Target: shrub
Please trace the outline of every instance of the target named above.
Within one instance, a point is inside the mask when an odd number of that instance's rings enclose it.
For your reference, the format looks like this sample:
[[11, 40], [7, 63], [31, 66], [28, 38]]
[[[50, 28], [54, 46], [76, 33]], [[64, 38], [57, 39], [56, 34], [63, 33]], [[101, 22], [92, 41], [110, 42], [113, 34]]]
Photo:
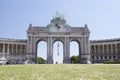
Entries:
[[79, 63], [79, 56], [71, 56], [70, 60], [72, 64], [73, 63]]
[[120, 60], [108, 60], [110, 61], [105, 61], [104, 64], [120, 64]]
[[40, 64], [45, 64], [46, 60], [41, 57], [38, 57], [37, 59], [37, 63]]

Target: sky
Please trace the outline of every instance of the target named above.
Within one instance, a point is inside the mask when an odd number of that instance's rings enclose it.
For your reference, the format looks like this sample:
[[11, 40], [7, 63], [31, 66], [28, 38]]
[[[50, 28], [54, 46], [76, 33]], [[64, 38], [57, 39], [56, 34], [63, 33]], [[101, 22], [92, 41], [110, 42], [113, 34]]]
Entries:
[[73, 27], [81, 27], [87, 24], [90, 31], [90, 39], [92, 40], [107, 39], [120, 38], [120, 0], [0, 0], [0, 37], [4, 38], [23, 39], [27, 39], [27, 34], [26, 32], [30, 23], [32, 23], [33, 26], [45, 26], [49, 23], [56, 11], [65, 15], [65, 20], [66, 18], [67, 23]]

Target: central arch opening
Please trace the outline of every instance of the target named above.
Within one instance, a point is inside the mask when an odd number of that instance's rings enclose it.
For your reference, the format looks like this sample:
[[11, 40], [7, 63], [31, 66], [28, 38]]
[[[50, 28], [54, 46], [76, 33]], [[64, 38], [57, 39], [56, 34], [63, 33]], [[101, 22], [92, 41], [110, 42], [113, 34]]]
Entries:
[[55, 41], [53, 44], [53, 63], [56, 64], [62, 64], [63, 62], [63, 43], [60, 41]]

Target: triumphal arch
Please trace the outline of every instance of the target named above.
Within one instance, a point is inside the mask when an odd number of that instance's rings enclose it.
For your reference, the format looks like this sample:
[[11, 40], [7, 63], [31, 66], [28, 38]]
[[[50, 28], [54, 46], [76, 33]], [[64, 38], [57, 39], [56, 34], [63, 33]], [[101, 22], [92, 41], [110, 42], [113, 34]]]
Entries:
[[65, 20], [63, 15], [57, 13], [46, 27], [36, 26], [32, 26], [32, 24], [30, 24], [28, 29], [27, 32], [27, 39], [28, 37], [27, 46], [27, 56], [28, 60], [34, 63], [37, 63], [37, 45], [39, 41], [45, 41], [47, 44], [47, 62], [48, 64], [52, 64], [53, 62], [53, 43], [56, 41], [61, 41], [63, 44], [63, 63], [70, 63], [70, 42], [73, 41], [77, 41], [79, 45], [79, 55], [80, 63], [90, 63], [90, 47], [89, 36], [90, 32], [86, 24], [84, 27], [71, 27], [71, 26], [67, 24], [66, 20]]

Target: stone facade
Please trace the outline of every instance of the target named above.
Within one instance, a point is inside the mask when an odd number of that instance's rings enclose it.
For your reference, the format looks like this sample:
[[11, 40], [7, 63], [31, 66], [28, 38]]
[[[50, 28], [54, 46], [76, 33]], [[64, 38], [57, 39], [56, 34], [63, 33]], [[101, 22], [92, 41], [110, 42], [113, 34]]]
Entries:
[[91, 54], [92, 63], [103, 63], [104, 61], [115, 60], [120, 60], [120, 39], [108, 39], [104, 40], [94, 40], [90, 41], [90, 46], [91, 50], [90, 48], [91, 52], [90, 51]]
[[38, 42], [43, 41], [45, 41], [47, 44], [47, 62], [48, 64], [52, 64], [53, 62], [53, 45], [55, 41], [61, 41], [63, 44], [63, 63], [70, 63], [70, 43], [71, 41], [75, 41], [78, 43], [79, 47], [79, 62], [82, 63], [101, 63], [107, 60], [120, 60], [120, 39], [116, 39], [100, 40], [89, 40], [89, 36], [90, 32], [87, 26], [88, 25], [86, 25], [82, 27], [72, 27], [69, 25], [67, 23], [65, 19], [58, 16], [58, 17], [53, 18], [47, 26], [42, 26], [44, 27], [38, 26], [33, 26], [31, 23], [27, 31], [27, 39], [25, 40], [21, 39], [12, 39], [0, 38], [0, 58], [4, 57], [11, 63], [22, 63], [26, 61], [24, 60], [28, 60], [31, 63], [37, 63], [37, 46]]
[[78, 42], [80, 51], [79, 52], [80, 62], [83, 63], [90, 63], [90, 56], [89, 39], [89, 34], [90, 32], [86, 24], [84, 27], [72, 27], [67, 24], [65, 19], [55, 18], [51, 20], [50, 24], [47, 25], [47, 27], [40, 27], [32, 26], [32, 25], [31, 23], [27, 31], [28, 42], [27, 43], [27, 54], [29, 55], [27, 55], [31, 63], [32, 62], [37, 63], [37, 52], [36, 47], [37, 49], [37, 43], [40, 41], [46, 41], [47, 45], [47, 63], [52, 64], [53, 62], [53, 43], [56, 41], [61, 41], [63, 44], [63, 63], [70, 63], [70, 42], [72, 41], [76, 41]]
[[26, 53], [27, 45], [27, 40], [20, 39], [22, 40], [16, 39], [12, 39], [0, 38], [0, 58], [4, 57], [5, 58], [6, 58], [9, 63], [17, 64], [18, 63], [23, 63], [25, 60], [26, 55], [27, 51]]

